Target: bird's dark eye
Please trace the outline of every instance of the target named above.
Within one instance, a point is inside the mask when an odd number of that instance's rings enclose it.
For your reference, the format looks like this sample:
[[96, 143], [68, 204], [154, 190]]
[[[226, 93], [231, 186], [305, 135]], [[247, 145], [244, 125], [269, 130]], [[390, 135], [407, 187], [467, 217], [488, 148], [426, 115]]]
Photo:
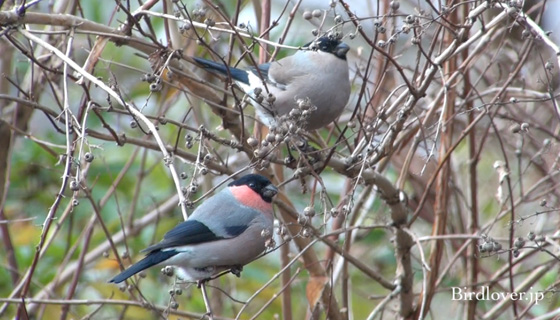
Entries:
[[256, 187], [254, 183], [249, 183], [249, 187], [252, 189], [254, 189]]

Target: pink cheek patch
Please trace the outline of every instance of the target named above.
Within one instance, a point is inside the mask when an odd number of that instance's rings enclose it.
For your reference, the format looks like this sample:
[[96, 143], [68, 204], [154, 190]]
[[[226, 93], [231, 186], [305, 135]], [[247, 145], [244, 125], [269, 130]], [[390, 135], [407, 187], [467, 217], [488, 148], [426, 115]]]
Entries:
[[241, 204], [258, 210], [264, 212], [270, 212], [272, 209], [272, 205], [263, 200], [260, 195], [247, 186], [231, 186], [231, 191], [234, 196]]

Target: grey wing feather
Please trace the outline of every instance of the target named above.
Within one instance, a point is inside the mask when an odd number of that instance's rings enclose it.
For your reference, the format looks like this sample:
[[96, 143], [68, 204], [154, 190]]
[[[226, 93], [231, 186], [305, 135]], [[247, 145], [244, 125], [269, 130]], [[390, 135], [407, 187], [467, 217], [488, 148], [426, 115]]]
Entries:
[[152, 252], [158, 250], [180, 246], [200, 243], [214, 241], [223, 239], [225, 238], [217, 235], [204, 224], [194, 219], [189, 219], [179, 224], [164, 235], [164, 239], [162, 241], [143, 250], [145, 252]]
[[186, 221], [179, 224], [165, 234], [162, 241], [147, 248], [142, 251], [151, 252], [163, 249], [208, 242], [231, 238], [238, 236], [246, 230], [255, 216], [254, 210], [243, 208], [239, 205], [229, 190], [226, 188], [201, 204]]
[[193, 213], [189, 219], [195, 219], [203, 223], [216, 234], [222, 235], [225, 228], [241, 226], [248, 226], [259, 213], [254, 209], [243, 206], [237, 201], [228, 188], [225, 188], [211, 198], [200, 205]]
[[313, 70], [309, 70], [310, 66], [309, 63], [305, 63], [305, 59], [303, 59], [304, 52], [298, 51], [294, 55], [286, 57], [280, 60], [270, 63], [268, 70], [268, 77], [271, 82], [278, 84], [284, 87], [293, 82], [294, 78], [306, 75]]

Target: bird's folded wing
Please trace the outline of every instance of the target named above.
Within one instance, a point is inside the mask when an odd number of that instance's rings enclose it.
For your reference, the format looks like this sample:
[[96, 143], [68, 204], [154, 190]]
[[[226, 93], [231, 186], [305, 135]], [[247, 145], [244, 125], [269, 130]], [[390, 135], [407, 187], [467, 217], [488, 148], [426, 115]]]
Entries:
[[188, 220], [179, 224], [174, 228], [165, 234], [164, 239], [160, 242], [149, 247], [143, 250], [145, 252], [152, 252], [158, 250], [180, 246], [189, 245], [225, 239], [231, 237], [231, 235], [226, 235], [218, 236], [204, 224], [196, 220]]
[[268, 63], [267, 70], [268, 81], [275, 84], [279, 87], [284, 88], [292, 82], [296, 78], [308, 75], [314, 71], [310, 69], [310, 65], [304, 61], [305, 52], [297, 52], [296, 54], [287, 57], [280, 60]]

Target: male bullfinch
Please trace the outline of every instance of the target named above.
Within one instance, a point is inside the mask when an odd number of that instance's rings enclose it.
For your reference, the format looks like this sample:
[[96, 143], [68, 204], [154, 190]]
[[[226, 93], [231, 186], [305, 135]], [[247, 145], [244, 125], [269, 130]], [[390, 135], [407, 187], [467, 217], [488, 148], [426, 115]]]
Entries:
[[308, 130], [314, 130], [325, 126], [332, 122], [341, 114], [349, 99], [351, 88], [349, 77], [349, 70], [346, 55], [350, 47], [334, 35], [321, 37], [307, 44], [303, 48], [292, 55], [276, 61], [263, 64], [243, 70], [205, 59], [194, 57], [193, 59], [205, 69], [225, 75], [234, 79], [244, 92], [251, 97], [250, 101], [256, 109], [258, 117], [268, 126], [275, 124], [278, 117], [290, 114], [292, 109], [299, 109], [296, 115], [308, 110], [308, 115], [302, 126]]
[[232, 182], [224, 189], [202, 203], [187, 220], [181, 223], [165, 234], [162, 241], [142, 251], [147, 252], [146, 257], [114, 277], [110, 282], [119, 283], [139, 272], [154, 265], [166, 265], [178, 267], [178, 276], [185, 280], [205, 280], [222, 271], [230, 269], [239, 270], [244, 265], [252, 261], [266, 249], [265, 242], [272, 236], [273, 220], [272, 198], [277, 194], [278, 190], [266, 177], [255, 174], [249, 174]]

